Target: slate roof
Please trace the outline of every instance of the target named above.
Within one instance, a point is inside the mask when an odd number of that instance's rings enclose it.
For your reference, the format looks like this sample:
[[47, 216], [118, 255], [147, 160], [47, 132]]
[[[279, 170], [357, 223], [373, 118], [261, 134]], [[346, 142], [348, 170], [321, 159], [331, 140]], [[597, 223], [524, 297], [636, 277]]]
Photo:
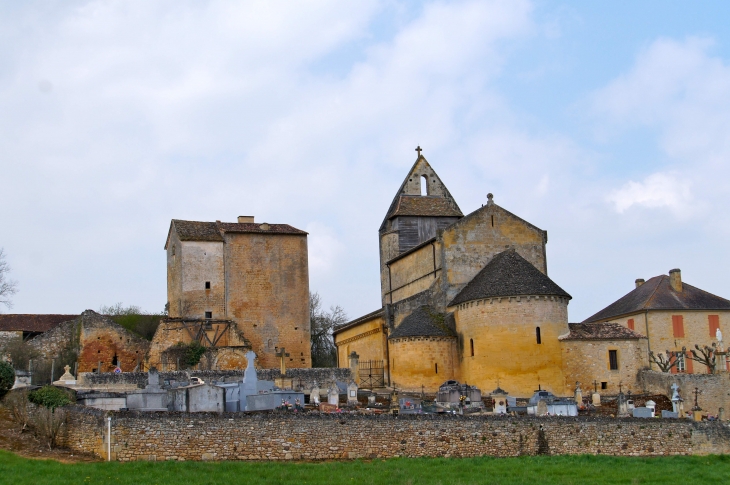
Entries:
[[671, 288], [669, 276], [661, 275], [650, 279], [621, 298], [585, 320], [583, 323], [605, 320], [620, 316], [647, 310], [730, 310], [730, 301], [683, 282], [681, 293]]
[[[245, 223], [232, 223], [210, 222], [190, 221], [178, 220], [172, 219], [170, 229], [168, 236], [169, 242], [169, 234], [174, 226], [181, 241], [210, 241], [223, 242], [223, 233], [255, 233], [303, 235], [307, 235], [307, 232], [297, 229], [287, 224]], [[268, 226], [266, 229], [261, 228]]]
[[559, 337], [559, 340], [623, 340], [644, 339], [644, 336], [617, 323], [603, 322], [605, 323], [569, 323], [570, 333], [566, 336]]
[[453, 313], [440, 313], [425, 304], [417, 308], [401, 322], [399, 326], [390, 334], [389, 339], [405, 337], [426, 336], [439, 336], [456, 337]]
[[333, 330], [333, 335], [338, 333], [349, 328], [356, 326], [359, 324], [377, 317], [381, 317], [384, 313], [384, 308], [379, 309], [358, 318], [335, 327]]
[[517, 253], [513, 248], [495, 256], [457, 295], [448, 306], [451, 306], [478, 299], [494, 297], [523, 296], [521, 295], [559, 296], [571, 299], [572, 297], [548, 277]]
[[388, 218], [399, 216], [421, 216], [444, 217], [460, 217], [464, 214], [449, 200], [444, 198], [432, 196], [423, 196], [401, 195], [393, 212]]
[[37, 332], [45, 332], [64, 322], [76, 319], [79, 315], [55, 314], [0, 314], [0, 331], [14, 331]]

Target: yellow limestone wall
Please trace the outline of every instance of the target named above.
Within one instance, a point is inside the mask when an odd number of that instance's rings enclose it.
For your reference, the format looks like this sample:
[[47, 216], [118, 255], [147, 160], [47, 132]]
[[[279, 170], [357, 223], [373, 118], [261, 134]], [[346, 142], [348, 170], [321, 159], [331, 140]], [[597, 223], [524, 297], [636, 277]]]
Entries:
[[[527, 297], [523, 296], [478, 300], [449, 308], [455, 312], [456, 328], [460, 341], [461, 361], [461, 380], [476, 385], [486, 392], [496, 388], [498, 384], [514, 397], [530, 397], [539, 385], [557, 395], [565, 395], [565, 382], [562, 366], [561, 346], [558, 337], [568, 333], [567, 299], [556, 297]], [[535, 327], [540, 327], [542, 344], [537, 344]], [[475, 356], [471, 356], [470, 342], [473, 338]]]
[[[672, 351], [678, 351], [684, 346], [688, 349], [694, 349], [695, 344], [702, 346], [716, 342], [714, 334], [710, 335], [709, 317], [716, 314], [719, 318], [720, 329], [723, 334], [724, 345], [727, 349], [730, 339], [730, 311], [694, 311], [690, 310], [662, 311], [656, 311], [642, 312], [617, 318], [605, 320], [618, 323], [628, 328], [628, 319], [634, 319], [634, 331], [647, 337], [647, 322], [648, 328], [649, 348], [656, 354], [660, 353], [665, 354], [667, 350]], [[675, 337], [672, 322], [672, 315], [678, 315], [683, 317], [684, 337]], [[692, 369], [694, 373], [706, 373], [707, 369], [699, 363], [693, 362]], [[652, 370], [659, 370], [655, 364], [651, 364]], [[649, 365], [648, 356], [645, 365]]]
[[392, 263], [390, 269], [392, 291], [390, 303], [394, 303], [414, 295], [429, 288], [436, 280], [441, 268], [441, 244], [437, 240], [433, 244], [429, 244]]
[[391, 380], [393, 386], [400, 390], [416, 392], [420, 392], [423, 385], [426, 392], [436, 392], [439, 386], [448, 380], [458, 378], [458, 355], [456, 338], [450, 337], [406, 337], [390, 340]]
[[[611, 394], [618, 394], [620, 382], [624, 392], [630, 390], [634, 392], [640, 390], [636, 380], [639, 370], [647, 366], [647, 341], [643, 339], [635, 340], [563, 340], [561, 344], [563, 353], [563, 367], [566, 379], [565, 394], [570, 394], [574, 391], [576, 381], [580, 382], [585, 396], [594, 390], [593, 382], [597, 380], [599, 391], [601, 382], [607, 382], [607, 388], [604, 392]], [[618, 370], [611, 370], [609, 363], [609, 350], [618, 350]]]
[[350, 328], [336, 334], [334, 338], [338, 353], [338, 367], [349, 367], [348, 357], [352, 351], [356, 352], [359, 356], [360, 361], [373, 360], [384, 360], [385, 374], [387, 380], [387, 362], [385, 357], [386, 349], [385, 350], [387, 336], [384, 331], [385, 322], [383, 316], [377, 316], [371, 319], [366, 320]]

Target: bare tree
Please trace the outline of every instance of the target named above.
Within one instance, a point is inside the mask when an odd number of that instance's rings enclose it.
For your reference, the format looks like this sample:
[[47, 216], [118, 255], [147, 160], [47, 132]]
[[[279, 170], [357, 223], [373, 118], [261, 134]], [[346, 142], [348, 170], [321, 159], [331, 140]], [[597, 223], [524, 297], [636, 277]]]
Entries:
[[9, 298], [17, 292], [17, 282], [8, 279], [8, 275], [10, 268], [5, 260], [5, 256], [3, 248], [0, 248], [0, 303], [4, 304], [8, 308], [12, 308], [12, 302]]
[[332, 333], [334, 327], [347, 322], [347, 316], [344, 310], [339, 306], [330, 307], [329, 313], [322, 308], [321, 298], [317, 292], [310, 294], [310, 315], [311, 345], [312, 367], [335, 367], [337, 364], [337, 351]]
[[662, 372], [670, 372], [671, 368], [676, 366], [679, 361], [678, 356], [679, 352], [666, 350], [666, 357], [660, 353], [655, 355], [652, 351], [649, 351], [649, 355], [650, 361], [656, 364]]
[[[706, 366], [707, 366], [709, 374], [714, 374], [716, 365], [715, 359], [716, 343], [713, 342], [711, 347], [706, 345], [702, 347], [696, 344], [695, 347], [696, 350], [690, 350], [691, 354], [689, 358]], [[685, 350], [683, 347], [683, 351]]]

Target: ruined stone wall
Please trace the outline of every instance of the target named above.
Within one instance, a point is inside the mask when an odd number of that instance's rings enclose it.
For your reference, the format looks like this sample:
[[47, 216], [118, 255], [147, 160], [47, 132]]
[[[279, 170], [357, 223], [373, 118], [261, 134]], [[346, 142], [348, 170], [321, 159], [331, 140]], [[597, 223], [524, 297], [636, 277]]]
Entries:
[[11, 341], [17, 338], [22, 338], [24, 332], [20, 331], [0, 331], [0, 350], [7, 344]]
[[671, 397], [672, 393], [671, 385], [675, 383], [679, 386], [680, 394], [684, 400], [684, 408], [688, 413], [694, 404], [694, 391], [697, 387], [700, 391], [698, 402], [704, 413], [716, 415], [719, 413], [719, 408], [723, 407], [726, 412], [730, 411], [730, 373], [712, 374], [672, 374], [647, 370], [641, 370], [637, 375], [638, 386], [647, 392], [661, 394]]
[[458, 378], [459, 363], [456, 338], [451, 337], [405, 337], [390, 340], [390, 360], [391, 382], [393, 386], [401, 390], [420, 392], [423, 385], [425, 391], [430, 393], [437, 392], [440, 385], [449, 380]]
[[91, 372], [98, 367], [101, 361], [101, 372], [111, 372], [117, 366], [124, 370], [132, 370], [143, 364], [150, 346], [150, 342], [117, 324], [107, 317], [98, 314], [88, 309], [82, 315], [79, 336], [78, 372]]
[[[594, 381], [607, 383], [606, 394], [619, 394], [619, 383], [622, 383], [624, 392], [630, 390], [634, 393], [641, 389], [637, 384], [636, 377], [639, 370], [647, 366], [647, 339], [632, 340], [561, 340], [563, 367], [566, 381], [564, 394], [569, 395], [573, 393], [576, 381], [579, 381], [584, 389], [592, 389]], [[618, 370], [610, 370], [608, 350], [618, 350]]]
[[[321, 387], [325, 383], [334, 379], [341, 382], [349, 382], [354, 378], [349, 368], [295, 368], [287, 370], [286, 376], [294, 379], [294, 384], [305, 389], [311, 389], [315, 382]], [[124, 372], [119, 374], [111, 373], [87, 373], [80, 375], [81, 385], [85, 387], [98, 388], [107, 388], [135, 386], [142, 389], [148, 384], [148, 372]], [[200, 377], [204, 382], [223, 381], [239, 381], [243, 379], [244, 370], [192, 370], [190, 371], [175, 371], [159, 372], [161, 386], [170, 381], [188, 382], [191, 377]], [[280, 369], [257, 369], [257, 375], [259, 380], [273, 381], [280, 376]]]
[[[531, 397], [538, 385], [558, 395], [564, 395], [565, 383], [562, 364], [561, 346], [558, 337], [568, 333], [567, 312], [568, 300], [560, 297], [550, 297], [522, 296], [485, 299], [468, 302], [449, 309], [455, 309], [456, 330], [459, 337], [462, 357], [461, 366], [461, 379], [486, 391], [501, 387], [515, 397]], [[541, 344], [537, 343], [536, 330], [539, 326]], [[474, 356], [471, 355], [471, 343], [473, 339]]]
[[50, 359], [58, 357], [63, 350], [70, 346], [77, 345], [78, 341], [78, 334], [80, 322], [80, 318], [61, 323], [50, 330], [27, 341], [31, 347], [40, 353], [43, 358]]
[[698, 455], [730, 452], [730, 431], [727, 425], [716, 422], [698, 423], [686, 420], [579, 418], [553, 418], [471, 417], [448, 415], [361, 416], [353, 415], [254, 413], [219, 414], [209, 413], [174, 413], [108, 412], [72, 407], [67, 431], [61, 442], [71, 450], [87, 452], [106, 458], [106, 416], [112, 416], [111, 459], [120, 461], [155, 460], [332, 460], [364, 458], [419, 457], [425, 456], [436, 457], [513, 456], [543, 454], [600, 454], [622, 456]]
[[442, 282], [447, 303], [496, 255], [510, 248], [514, 248], [520, 255], [542, 272], [547, 274], [545, 247], [547, 240], [546, 233], [495, 204], [488, 204], [465, 217], [444, 230], [441, 239], [443, 243], [443, 266], [445, 273]]
[[426, 290], [434, 284], [441, 269], [441, 253], [440, 243], [436, 242], [433, 245], [429, 244], [415, 251], [392, 263], [390, 269], [392, 292], [390, 301], [394, 303]]
[[238, 322], [238, 327], [252, 344], [262, 367], [275, 367], [280, 363], [275, 354], [278, 349], [285, 348], [290, 355], [287, 365], [291, 367], [311, 367], [309, 304], [309, 288], [307, 239], [305, 235], [264, 234], [258, 233], [227, 233], [225, 249], [228, 316]]

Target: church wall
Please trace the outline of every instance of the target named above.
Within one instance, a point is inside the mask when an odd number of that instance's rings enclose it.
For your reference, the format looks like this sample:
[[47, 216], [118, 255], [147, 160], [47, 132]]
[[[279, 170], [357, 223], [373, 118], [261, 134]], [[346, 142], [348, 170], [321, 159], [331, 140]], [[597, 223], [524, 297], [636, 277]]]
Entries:
[[[649, 348], [656, 354], [660, 353], [665, 354], [667, 350], [672, 351], [679, 351], [684, 346], [687, 350], [694, 349], [695, 344], [702, 346], [706, 345], [710, 346], [716, 342], [715, 335], [710, 336], [710, 315], [717, 315], [721, 332], [723, 332], [725, 341], [729, 340], [725, 335], [730, 335], [730, 311], [683, 310], [667, 311], [652, 310], [647, 313], [641, 312], [631, 315], [604, 320], [621, 324], [623, 326], [629, 328], [628, 319], [634, 319], [634, 331], [647, 337], [647, 319], [648, 325]], [[675, 336], [672, 320], [672, 316], [681, 316], [684, 333], [684, 337]], [[691, 367], [687, 372], [696, 373], [706, 373], [708, 369], [697, 362], [692, 362]], [[655, 364], [650, 364], [653, 370], [659, 370]], [[647, 354], [647, 365], [649, 363]]]
[[386, 367], [385, 372], [387, 377], [386, 340], [388, 335], [384, 332], [385, 324], [384, 316], [376, 316], [357, 325], [337, 333], [335, 336], [335, 343], [337, 347], [338, 355], [338, 367], [349, 367], [348, 357], [351, 352], [355, 351], [359, 356], [360, 361], [375, 360], [383, 360]]
[[238, 327], [251, 342], [262, 367], [277, 367], [280, 359], [274, 353], [283, 346], [290, 355], [287, 367], [311, 367], [309, 312], [309, 291], [307, 241], [306, 235], [296, 235], [249, 233], [226, 233], [225, 240], [226, 279], [228, 316], [238, 322]]
[[456, 339], [451, 337], [404, 337], [390, 340], [391, 385], [400, 390], [418, 392], [422, 390], [421, 385], [425, 386], [425, 392], [436, 392], [439, 386], [449, 379], [458, 379], [458, 357]]
[[380, 240], [380, 258], [381, 280], [381, 300], [383, 305], [390, 303], [389, 295], [390, 287], [389, 280], [390, 276], [388, 267], [385, 264], [386, 261], [396, 257], [399, 253], [399, 236], [397, 232], [393, 231], [381, 235]]
[[[494, 389], [499, 386], [515, 397], [530, 397], [539, 385], [557, 395], [564, 395], [565, 382], [563, 373], [561, 348], [558, 337], [568, 333], [567, 314], [568, 300], [556, 297], [510, 297], [472, 301], [449, 309], [455, 312], [456, 326], [462, 358], [461, 367], [461, 379], [484, 390]], [[536, 342], [536, 327], [540, 327], [541, 345]], [[471, 356], [470, 340], [474, 340], [474, 356]]]
[[[443, 265], [445, 272], [445, 277], [442, 283], [448, 299], [452, 299], [494, 256], [510, 248], [514, 248], [518, 253], [542, 272], [547, 274], [545, 254], [546, 233], [538, 229], [495, 205], [487, 205], [462, 219], [443, 231]], [[492, 216], [494, 216], [494, 225], [492, 225]]]
[[[211, 312], [214, 319], [220, 319], [225, 318], [225, 293], [223, 243], [207, 241], [184, 241], [181, 245], [181, 258], [183, 262], [181, 277], [182, 300], [180, 306], [181, 315], [186, 318], [205, 318], [205, 312]], [[211, 289], [206, 289], [206, 282], [210, 282]]]
[[431, 286], [438, 275], [441, 267], [440, 255], [440, 245], [437, 241], [423, 247], [394, 262], [390, 266], [391, 283], [393, 291], [391, 301], [394, 303], [426, 290]]
[[[576, 381], [580, 382], [586, 396], [594, 389], [593, 381], [598, 381], [599, 392], [610, 394], [619, 394], [619, 383], [622, 383], [624, 393], [629, 390], [635, 393], [641, 389], [636, 382], [636, 377], [639, 370], [647, 366], [647, 341], [644, 339], [634, 340], [561, 340], [563, 367], [566, 381], [564, 394], [568, 395], [574, 391]], [[611, 370], [609, 362], [609, 350], [616, 350], [618, 357], [618, 370]], [[607, 382], [607, 390], [601, 391], [601, 382]]]

